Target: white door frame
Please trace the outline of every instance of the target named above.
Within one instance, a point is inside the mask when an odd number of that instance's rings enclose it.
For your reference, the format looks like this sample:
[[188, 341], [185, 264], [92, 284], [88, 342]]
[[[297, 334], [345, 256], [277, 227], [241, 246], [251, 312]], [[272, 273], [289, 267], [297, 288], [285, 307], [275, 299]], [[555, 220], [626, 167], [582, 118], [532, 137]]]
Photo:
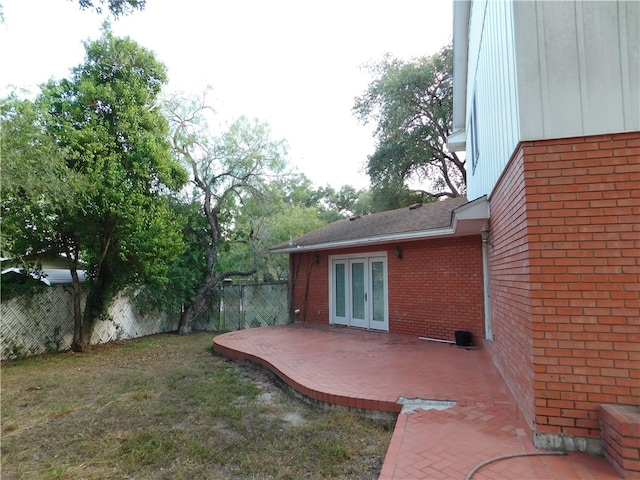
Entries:
[[[385, 251], [347, 255], [335, 255], [329, 257], [329, 307], [330, 311], [329, 320], [330, 324], [343, 325], [385, 331], [389, 331], [387, 255]], [[358, 264], [364, 264], [364, 276], [363, 280], [364, 298], [364, 309], [363, 318], [354, 318], [353, 287], [352, 268]], [[378, 278], [376, 283], [373, 278], [374, 266], [378, 270], [381, 262], [383, 272], [377, 271], [377, 275], [381, 274], [383, 278]], [[379, 302], [376, 309], [374, 294], [383, 301], [382, 311], [381, 312]], [[342, 286], [343, 290], [340, 299], [336, 289], [338, 283]], [[336, 272], [340, 273], [343, 277], [341, 282], [336, 282]], [[375, 291], [381, 287], [383, 291]], [[383, 318], [379, 318], [382, 312]]]

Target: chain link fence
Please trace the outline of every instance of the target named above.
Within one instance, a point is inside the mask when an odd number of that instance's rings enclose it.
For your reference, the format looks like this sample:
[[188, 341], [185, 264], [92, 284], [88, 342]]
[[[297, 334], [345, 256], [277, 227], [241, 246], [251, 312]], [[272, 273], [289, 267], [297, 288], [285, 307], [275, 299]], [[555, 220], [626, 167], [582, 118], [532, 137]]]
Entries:
[[225, 331], [276, 325], [282, 325], [290, 323], [288, 301], [288, 284], [284, 282], [258, 284], [224, 285], [221, 288], [220, 317], [220, 329]]

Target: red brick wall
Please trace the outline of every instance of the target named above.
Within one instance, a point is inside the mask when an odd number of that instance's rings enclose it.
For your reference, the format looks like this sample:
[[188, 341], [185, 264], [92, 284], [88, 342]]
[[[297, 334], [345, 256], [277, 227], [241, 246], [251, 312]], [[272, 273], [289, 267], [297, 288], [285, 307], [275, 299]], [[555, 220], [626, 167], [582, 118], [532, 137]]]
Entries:
[[486, 347], [511, 390], [525, 418], [531, 427], [534, 414], [534, 381], [533, 348], [534, 326], [531, 322], [529, 253], [527, 243], [527, 226], [525, 196], [524, 160], [522, 150], [515, 154], [490, 199], [491, 212], [489, 253], [492, 327], [494, 335], [494, 342], [486, 342]]
[[[488, 349], [520, 403], [523, 413], [536, 432], [584, 437], [599, 436], [598, 407], [602, 402], [637, 406], [640, 401], [640, 132], [522, 143], [491, 197], [491, 230], [494, 246], [491, 250], [492, 314], [497, 339]], [[531, 368], [531, 373], [522, 372], [523, 368]], [[532, 345], [523, 338], [531, 336]], [[524, 284], [529, 276], [530, 288]]]
[[459, 330], [469, 330], [477, 340], [484, 337], [483, 289], [481, 243], [480, 236], [469, 236], [398, 244], [403, 250], [403, 259], [397, 259], [395, 251], [396, 244], [317, 252], [319, 263], [314, 263], [315, 252], [291, 255], [291, 287], [292, 309], [300, 309], [301, 313], [293, 316], [296, 320], [322, 324], [329, 324], [328, 281], [328, 255], [336, 255], [383, 251], [387, 253], [389, 306], [389, 332], [449, 340], [454, 340], [454, 331]]
[[599, 435], [598, 406], [602, 403], [639, 405], [640, 399], [640, 132], [626, 134], [606, 135], [527, 143], [523, 145], [529, 225], [528, 235], [532, 288], [532, 318], [535, 332], [533, 356], [535, 369], [536, 431], [543, 433], [559, 433], [584, 437]]
[[[293, 320], [298, 321], [321, 324], [327, 324], [329, 319], [328, 292], [328, 264], [327, 255], [322, 252], [303, 252], [290, 255], [290, 273], [289, 277], [290, 299]], [[320, 263], [315, 263], [316, 254]], [[294, 312], [299, 309], [299, 313]]]
[[484, 313], [481, 238], [477, 235], [402, 244], [403, 257], [400, 261], [390, 252], [388, 262], [390, 332], [447, 340], [454, 340], [454, 331], [459, 330], [471, 331], [475, 339], [484, 338]]

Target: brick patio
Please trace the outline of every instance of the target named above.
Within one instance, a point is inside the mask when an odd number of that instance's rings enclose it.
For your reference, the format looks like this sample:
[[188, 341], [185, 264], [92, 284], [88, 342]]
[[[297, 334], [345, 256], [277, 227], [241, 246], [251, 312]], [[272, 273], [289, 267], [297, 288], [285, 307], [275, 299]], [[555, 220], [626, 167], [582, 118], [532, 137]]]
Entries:
[[[594, 457], [586, 454], [550, 455], [533, 447], [530, 433], [503, 381], [484, 351], [459, 348], [454, 345], [424, 341], [414, 337], [339, 327], [321, 327], [296, 324], [291, 326], [259, 328], [233, 332], [214, 337], [214, 350], [219, 354], [240, 361], [252, 361], [269, 369], [288, 385], [314, 401], [377, 413], [398, 414], [396, 425], [381, 473], [380, 479], [464, 479], [474, 468], [495, 457], [526, 453], [535, 455], [501, 459], [477, 470], [472, 479], [617, 479], [621, 478], [604, 457]], [[455, 406], [444, 410], [422, 409], [400, 414], [402, 407], [397, 401], [400, 397], [456, 402]]]

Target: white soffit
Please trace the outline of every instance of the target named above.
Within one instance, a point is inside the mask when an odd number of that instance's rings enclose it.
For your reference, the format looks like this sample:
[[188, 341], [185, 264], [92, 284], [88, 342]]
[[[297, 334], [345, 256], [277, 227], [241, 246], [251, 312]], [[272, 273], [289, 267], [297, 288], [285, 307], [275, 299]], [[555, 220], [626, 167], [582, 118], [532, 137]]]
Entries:
[[448, 136], [446, 140], [447, 149], [452, 152], [458, 152], [466, 150], [466, 130], [462, 129], [455, 132]]
[[453, 212], [453, 220], [452, 224], [455, 235], [479, 234], [483, 227], [490, 218], [490, 211], [489, 204], [486, 195], [457, 208]]

